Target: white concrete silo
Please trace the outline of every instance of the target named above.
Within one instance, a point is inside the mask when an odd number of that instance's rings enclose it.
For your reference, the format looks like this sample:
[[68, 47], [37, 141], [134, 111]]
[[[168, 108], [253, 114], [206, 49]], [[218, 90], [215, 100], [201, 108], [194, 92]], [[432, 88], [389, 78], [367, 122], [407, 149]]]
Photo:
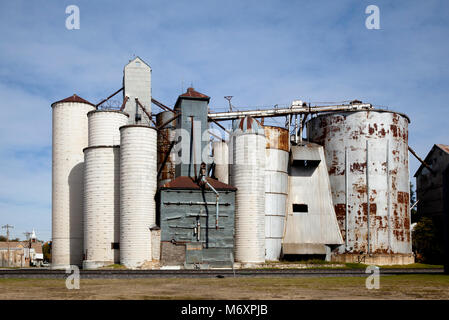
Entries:
[[230, 183], [238, 189], [236, 195], [235, 230], [235, 261], [246, 264], [265, 262], [265, 151], [266, 141], [263, 127], [254, 119], [250, 117], [245, 117], [234, 122], [234, 128], [230, 142]]
[[129, 116], [128, 114], [117, 110], [95, 110], [87, 113], [88, 119], [88, 128], [89, 126], [88, 143], [89, 147], [96, 146], [111, 146], [120, 145], [120, 133], [119, 128], [122, 126], [127, 124]]
[[82, 262], [83, 242], [83, 218], [84, 158], [83, 149], [88, 146], [88, 124], [87, 113], [95, 108], [94, 105], [76, 95], [74, 95], [65, 99], [52, 104], [52, 206], [52, 269], [64, 269], [71, 265], [81, 266]]
[[289, 133], [287, 129], [273, 126], [264, 126], [266, 141], [266, 157], [265, 180], [265, 188], [266, 192], [265, 197], [265, 259], [271, 261], [276, 261], [280, 259], [284, 229], [284, 225], [288, 192], [288, 172], [289, 150]]
[[213, 151], [213, 160], [215, 164], [215, 170], [214, 174], [217, 179], [222, 182], [228, 184], [229, 180], [229, 153], [228, 146], [227, 142], [223, 141], [214, 141], [212, 145]]
[[142, 125], [127, 125], [120, 128], [121, 139], [120, 162], [120, 263], [129, 268], [135, 268], [139, 267], [146, 262], [151, 260], [151, 234], [150, 227], [155, 224], [155, 195], [157, 187], [157, 133], [155, 128]]
[[88, 269], [93, 269], [119, 262], [119, 252], [118, 248], [119, 238], [119, 221], [120, 217], [119, 184], [120, 174], [119, 170], [120, 164], [120, 151], [119, 146], [93, 146], [84, 149], [85, 158], [84, 199], [84, 255], [83, 268]]
[[88, 113], [88, 133], [89, 147], [84, 150], [85, 157], [84, 182], [84, 254], [83, 269], [93, 269], [119, 262], [119, 220], [120, 216], [119, 203], [119, 161], [120, 127], [128, 123], [128, 114], [115, 110], [95, 110]]

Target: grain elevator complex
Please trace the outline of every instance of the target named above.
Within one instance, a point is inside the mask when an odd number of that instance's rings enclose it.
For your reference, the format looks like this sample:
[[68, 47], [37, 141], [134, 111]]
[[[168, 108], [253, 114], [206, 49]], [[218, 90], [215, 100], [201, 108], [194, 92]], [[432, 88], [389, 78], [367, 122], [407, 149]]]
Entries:
[[[411, 243], [408, 150], [408, 117], [404, 114], [377, 108], [357, 100], [338, 105], [314, 106], [296, 99], [286, 108], [214, 112], [209, 104], [211, 98], [190, 87], [178, 97], [172, 109], [152, 98], [150, 66], [137, 56], [124, 67], [123, 87], [108, 98], [95, 105], [75, 95], [52, 104], [53, 128], [52, 199], [52, 269], [64, 269], [73, 264], [91, 270], [118, 263], [130, 269], [147, 268], [225, 268], [254, 266], [285, 258], [302, 259], [317, 258], [342, 262], [361, 262], [382, 265], [414, 263]], [[105, 108], [105, 102], [119, 93], [124, 97], [121, 106]], [[265, 125], [272, 117], [285, 121], [285, 126]]]

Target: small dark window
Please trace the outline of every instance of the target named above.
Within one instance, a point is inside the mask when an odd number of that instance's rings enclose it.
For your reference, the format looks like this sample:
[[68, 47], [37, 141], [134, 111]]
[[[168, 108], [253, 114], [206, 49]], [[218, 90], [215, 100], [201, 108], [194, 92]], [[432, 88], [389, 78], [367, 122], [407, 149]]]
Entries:
[[119, 249], [119, 243], [118, 242], [116, 243], [111, 243], [111, 249]]
[[296, 212], [308, 212], [308, 205], [306, 204], [293, 204], [293, 210], [294, 214]]

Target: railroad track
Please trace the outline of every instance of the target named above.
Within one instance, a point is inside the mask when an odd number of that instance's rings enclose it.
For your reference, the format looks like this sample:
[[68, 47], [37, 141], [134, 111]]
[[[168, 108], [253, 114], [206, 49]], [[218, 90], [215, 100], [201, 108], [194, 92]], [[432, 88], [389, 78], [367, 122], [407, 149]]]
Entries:
[[[238, 269], [233, 271], [232, 269], [214, 269], [210, 270], [80, 270], [80, 277], [86, 279], [116, 279], [139, 278], [212, 278], [245, 277], [315, 277], [368, 276], [364, 269]], [[63, 279], [69, 275], [63, 270], [36, 269], [0, 269], [0, 278], [48, 278]], [[426, 274], [443, 274], [443, 269], [384, 269], [380, 268], [380, 275]]]

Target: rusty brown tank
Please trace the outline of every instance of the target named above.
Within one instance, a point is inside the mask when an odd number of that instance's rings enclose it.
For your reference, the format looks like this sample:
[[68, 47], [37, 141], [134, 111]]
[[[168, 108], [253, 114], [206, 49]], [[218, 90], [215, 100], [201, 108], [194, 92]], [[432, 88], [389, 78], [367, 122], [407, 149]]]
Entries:
[[[158, 131], [157, 142], [157, 166], [158, 170], [166, 157], [169, 151], [171, 142], [175, 139], [176, 119], [167, 124], [164, 128]], [[158, 178], [158, 187], [162, 186], [166, 183], [172, 181], [175, 177], [175, 160], [173, 150], [172, 150], [166, 161], [159, 177]], [[169, 111], [164, 111], [157, 114], [156, 118], [156, 122], [157, 126], [159, 126], [172, 118], [173, 118], [173, 113]]]
[[408, 126], [409, 120], [407, 116], [385, 110], [373, 110], [375, 111], [335, 112], [323, 114], [311, 119], [308, 123], [307, 133], [311, 141], [323, 145], [324, 147], [336, 214], [345, 244], [338, 249], [338, 253], [392, 255], [397, 254], [408, 255], [412, 260], [412, 249], [410, 228], [409, 191]]

